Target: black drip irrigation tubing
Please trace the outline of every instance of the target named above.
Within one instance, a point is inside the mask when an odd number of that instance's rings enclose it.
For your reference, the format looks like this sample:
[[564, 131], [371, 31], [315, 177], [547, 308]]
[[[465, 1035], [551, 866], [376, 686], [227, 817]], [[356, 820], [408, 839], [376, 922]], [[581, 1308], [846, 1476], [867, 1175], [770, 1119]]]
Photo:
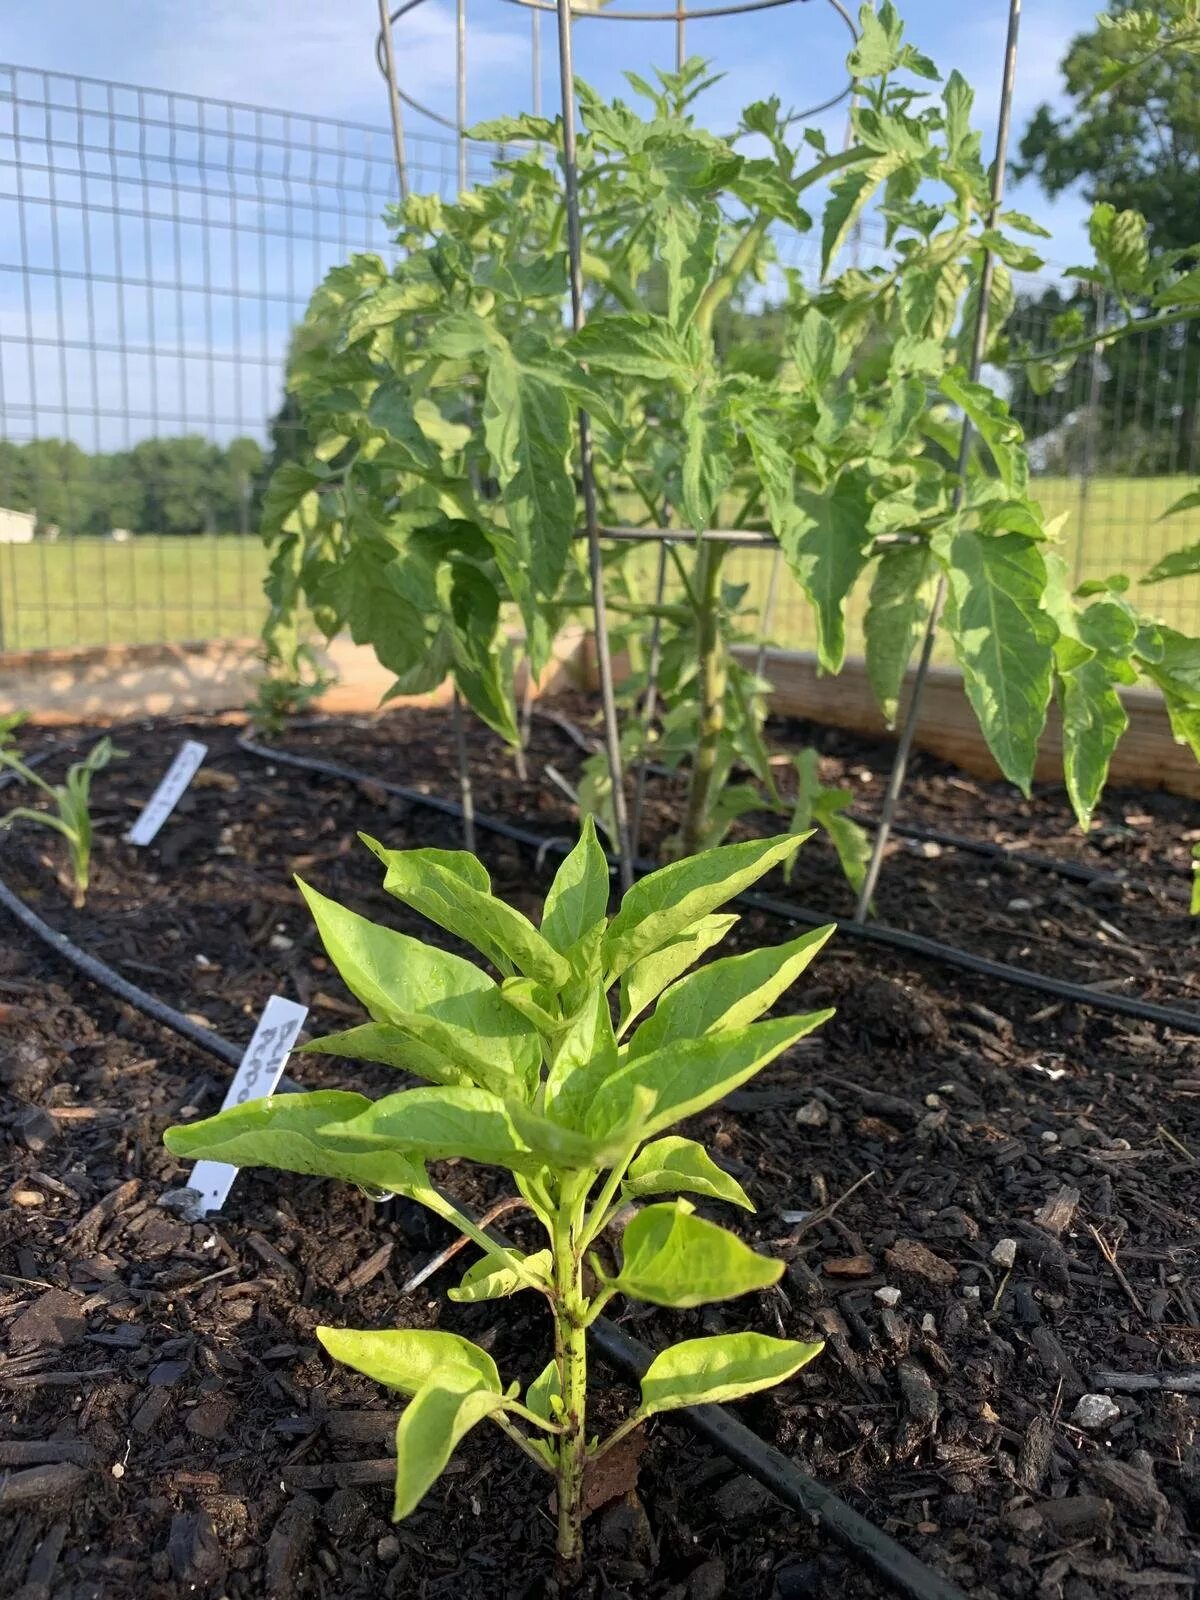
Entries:
[[57, 955], [94, 983], [105, 989], [162, 1025], [236, 1068], [240, 1063], [243, 1052], [191, 1018], [131, 983], [120, 974], [82, 949], [40, 917], [0, 878], [0, 905], [23, 927], [46, 945]]
[[[1116, 888], [1130, 886], [1149, 887], [1133, 874], [1109, 871], [1075, 861], [1026, 852], [1019, 846], [974, 839], [939, 829], [915, 824], [901, 824], [893, 822], [891, 832], [904, 838], [919, 842], [927, 842], [1015, 865], [1020, 865], [1078, 881]], [[879, 827], [879, 818], [850, 808], [845, 814], [850, 820], [873, 830]], [[1178, 871], [1172, 864], [1166, 864], [1171, 871]]]
[[[1115, 888], [1133, 886], [1153, 893], [1153, 886], [1138, 874], [1093, 867], [1088, 864], [1026, 851], [1018, 844], [1004, 845], [921, 825], [893, 821], [890, 831], [900, 837], [921, 842], [930, 842], [985, 857], [1048, 872], [1070, 879]], [[553, 712], [543, 712], [541, 718], [556, 727], [579, 749], [588, 755], [600, 748], [567, 718]], [[850, 808], [845, 816], [862, 826], [873, 830], [879, 828], [879, 817]], [[658, 763], [646, 762], [644, 771], [656, 776], [678, 779], [681, 771]], [[1168, 862], [1162, 864], [1162, 870], [1170, 875], [1192, 879], [1191, 867]]]
[[[999, 961], [904, 930], [878, 924], [839, 918], [750, 890], [736, 897], [736, 903], [800, 925], [819, 926], [834, 920], [840, 934], [909, 953], [1064, 1001], [1069, 1001], [1200, 1036], [1200, 1015], [1134, 997], [1098, 992], [1086, 986]], [[280, 751], [243, 736], [238, 739], [239, 748], [258, 758], [366, 787], [374, 788], [461, 821], [461, 808], [454, 802], [376, 777], [338, 763]], [[540, 855], [565, 855], [575, 841], [549, 837], [476, 811], [475, 826], [533, 849]], [[658, 863], [638, 858], [633, 867], [640, 874], [655, 870]]]
[[[687, 1408], [676, 1415], [696, 1433], [795, 1510], [816, 1518], [830, 1535], [857, 1560], [909, 1600], [968, 1600], [961, 1589], [919, 1560], [821, 1484], [804, 1474], [784, 1455], [717, 1405]], [[230, 1065], [238, 1066], [243, 1052], [213, 1031], [153, 997], [49, 927], [0, 879], [0, 904], [25, 928], [94, 983], [122, 999], [164, 1027]], [[626, 1376], [637, 1382], [652, 1361], [656, 1352], [624, 1332], [608, 1318], [599, 1317], [588, 1330], [593, 1344], [605, 1359]], [[489, 1232], [504, 1246], [504, 1236], [493, 1228]], [[299, 1087], [285, 1078], [280, 1087]], [[470, 1209], [454, 1201], [469, 1216]]]

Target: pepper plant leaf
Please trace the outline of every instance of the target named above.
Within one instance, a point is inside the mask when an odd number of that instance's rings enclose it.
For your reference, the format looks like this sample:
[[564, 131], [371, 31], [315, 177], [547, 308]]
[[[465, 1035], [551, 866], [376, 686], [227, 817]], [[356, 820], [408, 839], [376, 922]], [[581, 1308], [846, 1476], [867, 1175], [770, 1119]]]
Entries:
[[792, 986], [837, 928], [833, 923], [804, 934], [787, 944], [760, 949], [715, 961], [680, 979], [659, 1000], [653, 1015], [639, 1026], [628, 1043], [630, 1059], [709, 1034], [739, 1029], [756, 1020]]
[[460, 1063], [436, 1050], [430, 1045], [415, 1041], [410, 1033], [392, 1024], [372, 1022], [309, 1041], [297, 1048], [296, 1054], [323, 1054], [378, 1063], [403, 1071], [412, 1072], [435, 1084], [490, 1087], [486, 1081], [481, 1082]]
[[504, 1261], [489, 1255], [472, 1264], [456, 1288], [448, 1290], [448, 1297], [456, 1302], [473, 1303], [507, 1297], [522, 1290], [535, 1287], [539, 1282], [546, 1288], [550, 1286], [551, 1253], [547, 1248], [524, 1256], [515, 1251], [504, 1251]]
[[434, 1375], [408, 1404], [396, 1428], [396, 1477], [392, 1519], [399, 1521], [411, 1514], [441, 1475], [459, 1442], [475, 1425], [504, 1408], [504, 1398], [481, 1385], [476, 1375], [468, 1369], [449, 1367]]
[[628, 1223], [621, 1240], [622, 1265], [611, 1285], [627, 1297], [673, 1308], [687, 1308], [736, 1297], [777, 1283], [784, 1269], [783, 1261], [758, 1255], [731, 1232], [694, 1215], [686, 1201], [646, 1206]]
[[481, 951], [506, 977], [517, 971], [556, 988], [567, 983], [572, 975], [570, 965], [520, 912], [503, 902], [475, 882], [469, 882], [440, 858], [445, 853], [426, 850], [391, 850], [366, 835], [360, 836], [386, 866], [384, 890]]
[[618, 913], [610, 922], [601, 948], [610, 979], [619, 976], [646, 956], [661, 949], [723, 903], [736, 896], [777, 865], [782, 864], [803, 843], [803, 836], [787, 835], [717, 847], [669, 865], [643, 878], [626, 893]]
[[317, 1338], [330, 1356], [381, 1384], [412, 1398], [431, 1378], [448, 1369], [464, 1369], [472, 1373], [480, 1386], [499, 1396], [503, 1388], [494, 1360], [484, 1349], [459, 1334], [440, 1330], [399, 1329], [393, 1330], [356, 1330], [317, 1326]]
[[641, 1379], [641, 1413], [646, 1416], [701, 1404], [724, 1404], [786, 1381], [823, 1351], [823, 1342], [804, 1343], [751, 1332], [738, 1332], [684, 1341], [659, 1353]]
[[[524, 1078], [537, 1071], [541, 1053], [536, 1030], [505, 999], [495, 982], [466, 959], [366, 919], [298, 880], [328, 953], [352, 993], [363, 1002], [372, 1018], [408, 1038], [411, 1062], [402, 1063], [389, 1054], [399, 1042], [393, 1034], [360, 1033], [348, 1040], [350, 1056], [380, 1044], [389, 1050], [388, 1056], [361, 1056], [406, 1066], [441, 1083], [456, 1080], [444, 1070], [457, 1064], [472, 1081], [490, 1080], [489, 1087], [501, 1088], [506, 1078]], [[464, 882], [444, 866], [441, 870], [449, 882]]]
[[608, 1141], [633, 1122], [635, 1106], [641, 1096], [647, 1100], [639, 1131], [647, 1138], [702, 1110], [742, 1084], [834, 1014], [829, 1009], [818, 1012], [757, 1022], [745, 1027], [671, 1043], [647, 1055], [631, 1057], [614, 1072], [584, 1068], [586, 1088], [576, 1088], [575, 1104], [585, 1106], [584, 1123], [588, 1136], [598, 1142]]
[[718, 1166], [699, 1143], [679, 1136], [669, 1136], [650, 1142], [640, 1151], [631, 1164], [622, 1183], [622, 1195], [630, 1199], [639, 1199], [658, 1194], [692, 1193], [727, 1202], [752, 1212], [755, 1208], [738, 1181]]
[[620, 982], [620, 1028], [621, 1032], [646, 1009], [648, 1005], [709, 949], [719, 942], [739, 919], [736, 913], [711, 913], [701, 917], [690, 927], [686, 928], [661, 948], [635, 962], [622, 974]]
[[560, 865], [545, 899], [540, 932], [560, 954], [566, 955], [604, 923], [610, 894], [610, 875], [607, 859], [597, 837], [593, 817], [584, 820], [579, 840]]
[[357, 1116], [317, 1131], [337, 1135], [346, 1149], [396, 1149], [413, 1158], [438, 1161], [454, 1155], [515, 1170], [534, 1168], [540, 1165], [516, 1129], [508, 1105], [499, 1097], [479, 1088], [434, 1086], [406, 1091], [367, 1103]]
[[366, 1166], [360, 1161], [355, 1145], [341, 1138], [342, 1127], [363, 1114], [372, 1104], [363, 1095], [339, 1091], [318, 1091], [310, 1093], [277, 1095], [243, 1103], [198, 1122], [174, 1126], [164, 1131], [164, 1143], [173, 1154], [185, 1159], [218, 1161], [238, 1167], [260, 1166], [307, 1175], [341, 1179], [360, 1185], [373, 1185], [403, 1194], [429, 1187], [422, 1163], [405, 1152], [382, 1150]]

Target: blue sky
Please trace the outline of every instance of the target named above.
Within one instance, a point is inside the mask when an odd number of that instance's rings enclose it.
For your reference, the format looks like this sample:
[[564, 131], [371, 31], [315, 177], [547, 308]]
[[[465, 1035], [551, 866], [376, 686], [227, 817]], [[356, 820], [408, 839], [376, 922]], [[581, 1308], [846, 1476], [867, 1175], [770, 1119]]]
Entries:
[[[7, 436], [68, 432], [89, 447], [111, 447], [153, 431], [257, 432], [273, 404], [290, 319], [324, 268], [349, 248], [384, 242], [374, 222], [387, 176], [385, 140], [355, 167], [349, 212], [330, 183], [322, 191], [321, 242], [290, 249], [286, 233], [298, 225], [294, 209], [270, 233], [255, 270], [274, 293], [254, 301], [211, 291], [221, 274], [240, 270], [204, 255], [200, 216], [167, 222], [150, 278], [162, 276], [170, 253], [211, 292], [156, 303], [154, 295], [97, 283], [91, 294], [44, 271], [27, 300], [18, 268], [12, 141], [0, 137], [0, 403]], [[373, 0], [206, 0], [189, 7], [158, 0], [91, 0], [88, 5], [7, 6], [2, 49], [8, 63], [328, 118], [385, 125], [386, 98], [371, 55], [377, 12]], [[706, 106], [710, 126], [731, 128], [743, 103], [773, 93], [800, 109], [837, 91], [848, 40], [844, 25], [824, 0], [808, 1], [747, 16], [691, 24], [688, 49], [712, 59], [727, 73]], [[1007, 12], [1006, 0], [909, 0], [900, 7], [911, 37], [944, 71], [956, 66], [977, 89], [976, 120], [991, 148]], [[500, 0], [468, 0], [469, 117], [480, 119], [531, 105], [530, 13]], [[114, 250], [128, 276], [154, 244], [150, 226], [84, 233], [68, 204], [55, 217], [35, 178], [27, 188], [25, 260], [94, 269], [114, 278]], [[1058, 64], [1070, 39], [1092, 22], [1098, 0], [1033, 0], [1023, 20], [1014, 125], [1017, 136], [1035, 105], [1061, 96]], [[454, 114], [454, 13], [445, 0], [426, 0], [396, 31], [401, 83], [444, 114]], [[621, 92], [621, 68], [646, 69], [673, 61], [674, 37], [671, 25], [581, 20], [576, 27], [576, 69], [605, 93]], [[1083, 204], [1067, 196], [1051, 205], [1029, 184], [1012, 189], [1012, 200], [1053, 228], [1047, 254], [1060, 263], [1081, 259]], [[543, 102], [548, 110], [558, 101], [553, 17], [542, 20]], [[423, 124], [409, 116], [414, 154], [427, 162], [431, 181], [447, 176], [448, 154], [416, 139]], [[26, 160], [39, 160], [37, 107], [19, 105]], [[77, 322], [84, 361], [62, 360], [54, 337]], [[236, 246], [236, 228], [221, 223], [211, 234], [218, 258]], [[840, 143], [845, 110], [817, 119]], [[123, 339], [144, 353], [119, 360], [108, 350]], [[74, 86], [56, 77], [51, 94], [70, 103]], [[70, 180], [59, 178], [58, 199], [77, 194]], [[238, 361], [254, 338], [254, 368]], [[154, 356], [157, 345], [175, 352], [171, 362]], [[86, 199], [109, 194], [92, 180]], [[0, 135], [7, 129], [0, 79]], [[189, 160], [186, 138], [173, 154]], [[266, 201], [258, 220], [276, 218]], [[115, 161], [112, 176], [132, 176]], [[118, 111], [135, 102], [118, 96]]]
[[[377, 17], [373, 0], [320, 0], [205, 0], [196, 6], [167, 5], [166, 0], [93, 0], [87, 5], [7, 6], [3, 48], [7, 61], [337, 118], [380, 121], [387, 112], [369, 48]], [[747, 101], [774, 92], [797, 107], [821, 101], [836, 84], [845, 52], [845, 27], [823, 0], [809, 1], [752, 15], [692, 24], [688, 48], [717, 62], [728, 75], [709, 107], [716, 126]], [[908, 0], [900, 5], [910, 36], [946, 71], [955, 66], [977, 87], [978, 124], [991, 132], [1007, 9], [1002, 0]], [[468, 0], [470, 116], [480, 118], [526, 107], [530, 99], [530, 13], [500, 0]], [[1067, 43], [1102, 7], [1098, 0], [1034, 0], [1023, 15], [1015, 126], [1019, 130], [1034, 105], [1059, 94], [1058, 64]], [[404, 85], [445, 114], [453, 115], [454, 9], [443, 0], [427, 0], [396, 29], [399, 66]], [[673, 56], [671, 25], [581, 20], [576, 27], [577, 69], [607, 92], [619, 88], [621, 68], [667, 65]], [[543, 92], [548, 106], [557, 94], [552, 17], [543, 18]], [[1075, 223], [1079, 207], [1054, 206], [1054, 221]], [[1022, 202], [1051, 214], [1034, 190]]]

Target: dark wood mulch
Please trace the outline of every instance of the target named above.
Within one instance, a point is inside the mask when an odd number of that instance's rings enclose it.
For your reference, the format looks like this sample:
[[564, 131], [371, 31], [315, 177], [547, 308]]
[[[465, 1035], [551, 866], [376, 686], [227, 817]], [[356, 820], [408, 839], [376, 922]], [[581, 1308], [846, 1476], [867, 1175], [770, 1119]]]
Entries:
[[[1200, 1367], [1200, 1041], [839, 939], [799, 985], [792, 1006], [839, 1005], [832, 1024], [694, 1127], [757, 1200], [746, 1236], [789, 1261], [781, 1292], [683, 1314], [627, 1307], [621, 1317], [650, 1344], [734, 1325], [828, 1341], [827, 1352], [794, 1382], [738, 1408], [747, 1422], [972, 1595], [1104, 1600], [1183, 1595], [1200, 1579], [1197, 1394], [1171, 1386]], [[192, 1227], [156, 1203], [183, 1175], [159, 1142], [166, 1123], [220, 1103], [224, 1068], [68, 974], [41, 948], [4, 927], [0, 949], [0, 1068], [6, 1204], [0, 1215], [0, 1595], [41, 1596], [534, 1596], [554, 1592], [546, 1483], [501, 1439], [477, 1432], [412, 1520], [388, 1522], [388, 1397], [322, 1358], [316, 1323], [453, 1325], [492, 1348], [503, 1372], [526, 1379], [543, 1365], [549, 1333], [533, 1300], [455, 1308], [442, 1298], [454, 1269], [405, 1297], [399, 1286], [448, 1236], [426, 1215], [317, 1182], [246, 1173], [220, 1217]], [[448, 945], [383, 893], [359, 828], [398, 844], [457, 844], [453, 824], [364, 788], [304, 776], [238, 753], [232, 726], [209, 722], [124, 731], [131, 759], [96, 780], [97, 862], [90, 906], [74, 914], [55, 882], [52, 838], [22, 827], [3, 844], [3, 875], [52, 922], [140, 984], [241, 1042], [273, 990], [305, 1000], [317, 1034], [358, 1015], [321, 953], [289, 877], [297, 870], [327, 893]], [[1099, 892], [1023, 868], [899, 844], [878, 897], [881, 918], [1050, 972], [1196, 1009], [1197, 937], [1180, 890], [1193, 809], [1155, 794], [1115, 795], [1089, 839], [1069, 835], [1061, 795], [1030, 802], [920, 759], [906, 816], [1134, 872], [1144, 882]], [[813, 1530], [675, 1425], [653, 1426], [637, 1495], [592, 1519], [586, 1593], [656, 1597], [875, 1596], [884, 1593]], [[444, 719], [399, 711], [376, 726], [342, 723], [290, 733], [288, 744], [449, 796], [455, 787]], [[571, 782], [579, 755], [557, 726], [537, 720], [527, 787], [486, 732], [471, 734], [481, 807], [562, 836], [573, 831], [568, 802], [539, 776], [548, 760]], [[206, 774], [152, 848], [137, 853], [119, 838], [180, 738], [208, 740]], [[868, 811], [877, 803], [888, 752], [867, 743], [782, 725], [773, 743], [818, 742], [826, 781], [847, 781]], [[498, 890], [534, 912], [548, 877], [522, 849], [481, 837]], [[848, 909], [825, 849], [813, 842], [789, 892], [810, 905]], [[385, 1071], [307, 1056], [297, 1070], [307, 1084], [395, 1087]], [[441, 1181], [477, 1205], [497, 1195], [503, 1176], [447, 1163]], [[656, 781], [647, 818], [652, 842], [672, 827], [679, 791]], [[787, 938], [785, 926], [748, 914], [732, 939], [743, 946]], [[600, 1414], [619, 1415], [627, 1391], [598, 1369]], [[1112, 1408], [1099, 1429], [1076, 1414], [1082, 1395], [1100, 1392]]]

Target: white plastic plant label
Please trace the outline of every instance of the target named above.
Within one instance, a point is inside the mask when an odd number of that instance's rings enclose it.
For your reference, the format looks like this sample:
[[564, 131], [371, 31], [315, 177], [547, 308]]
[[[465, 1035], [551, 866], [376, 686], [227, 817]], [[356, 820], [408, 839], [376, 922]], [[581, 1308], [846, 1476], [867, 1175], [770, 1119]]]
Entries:
[[[307, 1007], [273, 995], [268, 1001], [222, 1104], [223, 1110], [271, 1095], [281, 1078], [293, 1043], [307, 1017]], [[220, 1208], [230, 1192], [238, 1169], [226, 1163], [202, 1160], [194, 1166], [186, 1187], [200, 1195], [194, 1211], [201, 1216]]]
[[182, 745], [170, 767], [152, 795], [127, 836], [129, 842], [138, 846], [148, 845], [153, 840], [187, 788], [206, 756], [208, 747], [203, 743], [188, 739]]

